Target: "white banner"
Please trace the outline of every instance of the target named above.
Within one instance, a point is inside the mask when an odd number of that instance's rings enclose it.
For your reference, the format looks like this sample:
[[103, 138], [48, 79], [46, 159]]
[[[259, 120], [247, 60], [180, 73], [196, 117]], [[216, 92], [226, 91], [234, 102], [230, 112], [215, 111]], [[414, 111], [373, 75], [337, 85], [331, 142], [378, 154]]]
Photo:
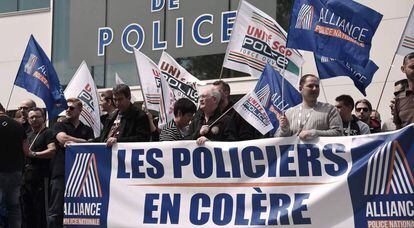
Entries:
[[267, 114], [265, 109], [257, 97], [256, 93], [252, 91], [240, 99], [233, 107], [240, 115], [242, 117], [251, 125], [253, 126], [260, 132], [264, 135], [268, 132], [274, 128]]
[[227, 68], [247, 73], [255, 77], [259, 77], [268, 62], [275, 70], [280, 72], [285, 68], [284, 76], [295, 86], [297, 81], [300, 74], [300, 68], [304, 62], [303, 58], [298, 51], [286, 48], [286, 42], [287, 34], [279, 24], [271, 17], [252, 5], [245, 1], [240, 1], [237, 16], [228, 46], [223, 66]]
[[64, 92], [66, 98], [77, 98], [81, 100], [83, 104], [83, 109], [80, 116], [80, 121], [86, 125], [90, 126], [93, 129], [95, 137], [99, 137], [101, 129], [100, 115], [100, 111], [98, 95], [97, 89], [94, 82], [87, 65], [84, 60], [79, 67], [66, 88]]
[[397, 54], [404, 56], [412, 52], [414, 52], [414, 16], [413, 14], [414, 6], [411, 10], [411, 12], [406, 24], [406, 26], [402, 35], [397, 52]]
[[75, 144], [67, 147], [65, 173], [66, 186], [64, 223], [68, 225], [99, 225], [103, 227], [242, 227], [250, 226], [259, 227], [277, 226], [290, 227], [414, 227], [414, 147], [412, 140], [414, 133], [414, 124], [399, 131], [355, 137], [326, 137], [304, 142], [299, 141], [297, 136], [236, 142], [207, 142], [199, 148], [194, 141], [178, 141], [146, 143], [119, 143], [110, 148], [102, 144]]

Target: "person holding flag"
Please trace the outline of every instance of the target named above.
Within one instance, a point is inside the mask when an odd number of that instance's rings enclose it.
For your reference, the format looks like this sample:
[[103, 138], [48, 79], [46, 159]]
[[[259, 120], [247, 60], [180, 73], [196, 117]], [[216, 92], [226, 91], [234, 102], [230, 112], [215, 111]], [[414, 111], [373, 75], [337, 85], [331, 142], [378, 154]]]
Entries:
[[201, 145], [210, 140], [224, 140], [224, 130], [228, 120], [228, 116], [225, 115], [221, 116], [221, 112], [219, 107], [219, 103], [221, 99], [221, 95], [219, 91], [218, 91], [212, 87], [207, 87], [209, 88], [205, 88], [199, 96], [199, 110], [191, 122], [189, 129], [189, 135], [184, 139], [192, 140], [196, 140], [197, 145]]
[[320, 90], [319, 85], [320, 81], [318, 77], [312, 74], [307, 74], [302, 76], [299, 82], [299, 90], [302, 96], [303, 101], [301, 104], [287, 110], [285, 114], [276, 114], [279, 121], [279, 127], [275, 135], [277, 137], [286, 137], [296, 135], [303, 141], [310, 140], [322, 136], [341, 136], [343, 129], [341, 117], [335, 107], [331, 104], [319, 102], [317, 100]]

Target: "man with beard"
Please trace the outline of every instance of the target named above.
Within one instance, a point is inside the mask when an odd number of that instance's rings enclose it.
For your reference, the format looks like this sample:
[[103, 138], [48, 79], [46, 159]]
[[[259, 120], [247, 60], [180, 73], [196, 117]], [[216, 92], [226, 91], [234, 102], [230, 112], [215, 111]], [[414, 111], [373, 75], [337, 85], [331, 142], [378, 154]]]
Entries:
[[45, 126], [46, 117], [42, 108], [31, 108], [28, 113], [28, 120], [32, 130], [28, 135], [28, 140], [30, 152], [27, 159], [23, 175], [22, 195], [23, 203], [24, 227], [37, 227], [41, 228], [47, 226], [46, 213], [46, 208], [45, 200], [48, 194], [48, 187], [50, 174], [49, 167], [50, 158], [54, 156], [56, 149], [53, 136], [53, 131]]
[[303, 102], [300, 104], [287, 110], [285, 115], [277, 115], [280, 124], [275, 136], [278, 137], [286, 137], [296, 135], [303, 141], [313, 139], [322, 136], [342, 136], [342, 121], [338, 112], [333, 105], [326, 103], [318, 102], [317, 100], [320, 91], [319, 84], [319, 78], [312, 74], [307, 74], [302, 76], [299, 83], [299, 90], [302, 96]]
[[408, 82], [408, 88], [403, 92], [401, 96], [396, 97], [395, 102], [394, 123], [396, 124], [397, 130], [408, 125], [411, 123], [414, 123], [414, 51], [404, 57], [403, 64], [401, 68], [402, 72], [406, 75]]

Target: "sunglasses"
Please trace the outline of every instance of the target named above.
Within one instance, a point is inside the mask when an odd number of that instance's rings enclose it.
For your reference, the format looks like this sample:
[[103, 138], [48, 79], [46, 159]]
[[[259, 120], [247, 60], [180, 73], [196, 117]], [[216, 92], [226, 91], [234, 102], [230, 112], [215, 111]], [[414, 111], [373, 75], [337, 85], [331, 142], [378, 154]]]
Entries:
[[356, 108], [356, 110], [355, 108], [356, 112], [361, 112], [359, 111], [368, 112], [369, 111], [368, 108]]
[[75, 110], [77, 108], [73, 106], [68, 106], [68, 108], [67, 109], [71, 111]]

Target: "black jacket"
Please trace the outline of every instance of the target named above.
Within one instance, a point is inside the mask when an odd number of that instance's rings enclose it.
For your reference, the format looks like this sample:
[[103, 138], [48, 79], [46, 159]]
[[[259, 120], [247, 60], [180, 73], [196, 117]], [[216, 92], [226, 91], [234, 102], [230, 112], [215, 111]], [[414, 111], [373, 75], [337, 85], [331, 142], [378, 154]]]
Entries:
[[[204, 113], [200, 110], [199, 109], [193, 118], [189, 127], [189, 135], [183, 138], [189, 140], [194, 140], [198, 139], [201, 135], [199, 134], [200, 130], [203, 125], [210, 125], [217, 119], [221, 116], [221, 112], [219, 108], [217, 108], [212, 116], [207, 123], [205, 122]], [[213, 141], [225, 141], [226, 139], [225, 134], [224, 136], [224, 131], [228, 121], [228, 117], [229, 116], [225, 115], [222, 117], [216, 122], [212, 125], [210, 131], [205, 135], [204, 136], [209, 139]]]
[[[123, 113], [121, 120], [119, 131], [119, 135], [117, 138], [117, 142], [145, 142], [150, 140], [150, 129], [148, 119], [146, 113], [136, 107], [131, 104], [129, 108]], [[97, 141], [101, 142], [105, 142], [105, 141], [118, 114], [119, 110], [116, 110], [110, 114], [107, 119], [104, 126], [100, 136]]]

